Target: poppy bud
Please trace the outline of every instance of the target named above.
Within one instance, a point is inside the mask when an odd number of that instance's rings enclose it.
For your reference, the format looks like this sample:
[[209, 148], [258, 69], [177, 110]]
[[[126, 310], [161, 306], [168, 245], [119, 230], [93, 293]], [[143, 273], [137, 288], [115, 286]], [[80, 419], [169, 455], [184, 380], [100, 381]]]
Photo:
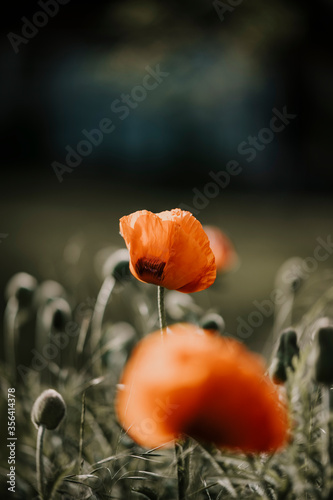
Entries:
[[300, 257], [293, 257], [284, 262], [280, 268], [277, 275], [277, 285], [281, 286], [285, 289], [286, 287], [290, 291], [294, 293], [299, 289], [302, 284], [304, 280], [304, 275], [302, 271], [303, 261]]
[[213, 313], [209, 313], [204, 316], [200, 319], [199, 325], [202, 329], [206, 330], [210, 330], [214, 333], [216, 333], [223, 334], [225, 330], [225, 323], [223, 319], [219, 314]]
[[132, 276], [130, 272], [129, 265], [129, 253], [127, 249], [119, 249], [109, 256], [109, 257], [104, 264], [102, 272], [104, 278], [108, 276], [112, 276], [118, 282], [128, 281]]
[[270, 373], [275, 383], [284, 383], [287, 379], [287, 368], [291, 368], [294, 372], [293, 362], [294, 356], [299, 357], [299, 347], [297, 343], [297, 335], [294, 330], [288, 329], [281, 333], [279, 346], [274, 358], [270, 369]]
[[34, 300], [37, 307], [46, 303], [56, 298], [66, 298], [66, 292], [62, 285], [55, 281], [51, 280], [46, 280], [40, 284], [35, 293]]
[[37, 398], [32, 408], [31, 415], [31, 419], [36, 428], [40, 426], [44, 426], [47, 430], [52, 430], [56, 429], [64, 417], [66, 412], [66, 405], [61, 395], [56, 391], [52, 389], [47, 389]]
[[43, 308], [41, 318], [45, 328], [49, 328], [51, 326], [57, 331], [64, 331], [66, 325], [71, 319], [71, 315], [72, 315], [70, 307], [67, 301], [62, 298], [58, 298], [49, 301]]
[[316, 359], [314, 367], [315, 374], [314, 374], [316, 381], [324, 384], [329, 385], [333, 384], [333, 366], [332, 362], [333, 352], [333, 326], [327, 326], [319, 329], [315, 335], [316, 341]]
[[333, 327], [332, 321], [333, 320], [326, 316], [323, 316], [316, 320], [313, 325], [311, 329], [311, 338], [310, 336], [311, 341], [315, 341], [318, 333], [320, 329], [328, 327]]
[[70, 307], [67, 302], [63, 299], [60, 298], [55, 300], [56, 304], [54, 305], [53, 326], [57, 331], [63, 331], [65, 328], [66, 324], [70, 321], [71, 317], [71, 311]]
[[37, 286], [37, 281], [34, 277], [29, 274], [22, 272], [14, 275], [9, 281], [6, 287], [5, 294], [7, 300], [14, 296], [18, 302], [19, 308], [24, 308], [30, 306], [32, 296]]

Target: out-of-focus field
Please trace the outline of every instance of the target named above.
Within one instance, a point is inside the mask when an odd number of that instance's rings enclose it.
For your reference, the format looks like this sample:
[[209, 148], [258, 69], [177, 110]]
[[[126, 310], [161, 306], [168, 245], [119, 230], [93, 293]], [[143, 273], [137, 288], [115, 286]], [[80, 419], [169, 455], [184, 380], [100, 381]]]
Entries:
[[[95, 298], [102, 280], [97, 276], [95, 255], [101, 249], [109, 246], [124, 247], [124, 243], [118, 232], [118, 221], [121, 216], [143, 208], [156, 212], [177, 207], [183, 203], [191, 205], [190, 191], [185, 195], [179, 191], [138, 191], [133, 185], [116, 188], [112, 186], [91, 190], [87, 187], [78, 189], [73, 174], [71, 179], [46, 196], [41, 189], [39, 196], [26, 194], [5, 203], [5, 217], [0, 230], [9, 234], [0, 247], [2, 265], [1, 290], [13, 273], [23, 271], [33, 274], [39, 279], [57, 279], [74, 294], [78, 301], [84, 300], [88, 295]], [[296, 255], [303, 258], [312, 257], [319, 237], [326, 240], [333, 227], [333, 206], [330, 200], [304, 196], [291, 198], [280, 196], [242, 195], [225, 191], [196, 216], [204, 224], [214, 224], [220, 226], [230, 237], [234, 243], [240, 258], [239, 268], [225, 276], [209, 290], [194, 295], [195, 300], [206, 308], [217, 307], [225, 319], [227, 332], [236, 335], [240, 317], [246, 321], [250, 313], [257, 310], [253, 302], [267, 299], [274, 288], [274, 278], [279, 266], [288, 258]], [[261, 351], [263, 343], [270, 331], [273, 317], [269, 316], [246, 340], [252, 349]], [[318, 266], [325, 269], [333, 266], [333, 255]], [[309, 280], [315, 273], [309, 271]], [[5, 303], [1, 297], [2, 311]]]

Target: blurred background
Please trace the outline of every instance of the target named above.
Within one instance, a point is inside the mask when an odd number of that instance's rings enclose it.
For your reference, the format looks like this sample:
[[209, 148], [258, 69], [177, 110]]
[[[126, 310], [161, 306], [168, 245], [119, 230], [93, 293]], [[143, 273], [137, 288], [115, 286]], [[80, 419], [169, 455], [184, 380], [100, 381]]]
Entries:
[[[224, 277], [220, 289], [195, 296], [204, 305], [216, 304], [225, 319], [229, 333], [236, 331], [238, 316], [246, 319], [254, 308], [253, 301], [266, 299], [273, 289], [275, 273], [284, 260], [295, 255], [305, 258], [313, 255], [318, 236], [326, 240], [333, 227], [332, 183], [333, 61], [330, 45], [333, 16], [333, 2], [329, 0], [311, 2], [274, 0], [232, 1], [190, 0], [160, 2], [156, 0], [92, 2], [42, 0], [8, 3], [2, 6], [0, 52], [2, 75], [0, 82], [1, 196], [0, 240], [1, 276], [1, 311], [4, 307], [3, 289], [11, 274], [20, 271], [30, 272], [39, 279], [58, 279], [80, 299], [96, 295], [100, 282], [93, 259], [99, 250], [109, 246], [120, 247], [124, 245], [118, 233], [118, 218], [139, 209], [159, 211], [180, 206], [192, 207], [201, 223], [218, 225], [230, 236], [240, 257], [240, 268]], [[232, 177], [226, 188], [208, 188], [212, 172], [221, 173], [232, 159], [238, 163], [241, 171]], [[258, 350], [273, 321], [270, 316], [247, 341]], [[272, 130], [270, 125], [277, 112], [285, 116], [274, 122], [279, 130]], [[332, 256], [322, 266], [332, 267]]]

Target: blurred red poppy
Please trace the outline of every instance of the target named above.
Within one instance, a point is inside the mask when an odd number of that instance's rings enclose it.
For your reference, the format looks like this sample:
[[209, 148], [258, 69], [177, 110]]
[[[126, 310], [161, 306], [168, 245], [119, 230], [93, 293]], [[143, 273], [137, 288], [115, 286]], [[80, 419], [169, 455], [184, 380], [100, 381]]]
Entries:
[[228, 271], [232, 269], [237, 265], [238, 261], [238, 256], [231, 241], [225, 234], [225, 233], [215, 226], [208, 226], [203, 227], [209, 239], [211, 248], [213, 252], [215, 257], [216, 267], [217, 271]]
[[130, 254], [130, 269], [132, 273], [138, 280], [187, 293], [195, 292], [207, 289], [216, 279], [216, 268], [214, 255], [210, 247], [209, 240], [200, 223], [191, 213], [177, 209], [156, 214], [145, 210], [136, 212], [120, 219], [120, 232], [124, 239]]
[[198, 335], [198, 327], [186, 324], [178, 324], [168, 328], [162, 340], [159, 332], [149, 335], [138, 344], [124, 371], [116, 401], [116, 410], [120, 422], [129, 435], [140, 445], [151, 448], [167, 444], [184, 435], [189, 435], [199, 440], [213, 443], [222, 448], [237, 449], [247, 452], [267, 452], [276, 450], [285, 444], [288, 431], [288, 417], [286, 409], [279, 399], [279, 394], [274, 385], [265, 374], [265, 368], [261, 359], [255, 354], [248, 351], [243, 345], [232, 339], [207, 335], [202, 331]]

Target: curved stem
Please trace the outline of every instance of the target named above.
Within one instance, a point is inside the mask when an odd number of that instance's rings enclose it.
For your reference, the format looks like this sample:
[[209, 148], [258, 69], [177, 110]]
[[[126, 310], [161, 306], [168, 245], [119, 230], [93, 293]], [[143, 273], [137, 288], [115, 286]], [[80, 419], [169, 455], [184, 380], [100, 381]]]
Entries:
[[45, 430], [45, 428], [42, 424], [38, 428], [37, 440], [36, 459], [37, 480], [38, 490], [39, 496], [41, 500], [44, 500], [43, 483], [44, 472], [43, 463], [43, 442]]
[[[93, 352], [100, 345], [102, 334], [102, 327], [105, 309], [109, 300], [115, 285], [116, 281], [112, 276], [105, 277], [105, 279], [99, 292], [93, 313], [91, 323], [92, 332], [91, 335], [91, 348]], [[100, 365], [99, 367], [100, 369], [102, 364], [100, 360]]]
[[164, 329], [167, 327], [165, 310], [164, 303], [164, 288], [160, 286], [158, 286], [158, 309], [159, 317], [160, 329], [163, 337]]

